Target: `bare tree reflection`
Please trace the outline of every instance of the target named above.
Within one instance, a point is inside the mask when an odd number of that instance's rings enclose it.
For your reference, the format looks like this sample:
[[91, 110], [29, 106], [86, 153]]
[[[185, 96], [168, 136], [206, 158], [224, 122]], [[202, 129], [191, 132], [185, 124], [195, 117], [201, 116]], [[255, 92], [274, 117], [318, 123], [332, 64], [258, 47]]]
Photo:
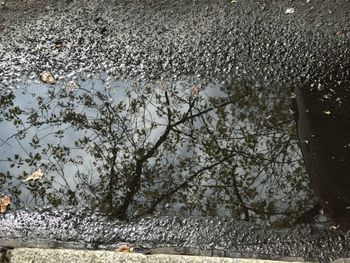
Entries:
[[[16, 205], [86, 205], [122, 219], [154, 213], [179, 213], [187, 215], [222, 215], [253, 222], [268, 220], [276, 225], [287, 225], [304, 210], [315, 202], [309, 187], [298, 148], [293, 119], [290, 109], [288, 94], [284, 89], [269, 91], [248, 87], [228, 85], [224, 86], [199, 83], [193, 80], [183, 82], [123, 83], [112, 82], [95, 84], [91, 82], [69, 83], [47, 87], [40, 85], [25, 86], [1, 96], [1, 122], [8, 132], [1, 136], [1, 170], [0, 189], [16, 198]], [[39, 168], [46, 172], [43, 177], [34, 181], [24, 181], [31, 173]]]

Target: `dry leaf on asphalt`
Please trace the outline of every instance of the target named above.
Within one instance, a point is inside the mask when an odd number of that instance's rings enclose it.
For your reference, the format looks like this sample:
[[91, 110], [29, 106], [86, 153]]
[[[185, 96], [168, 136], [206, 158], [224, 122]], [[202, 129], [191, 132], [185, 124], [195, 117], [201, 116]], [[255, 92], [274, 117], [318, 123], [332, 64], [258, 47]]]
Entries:
[[40, 167], [39, 169], [33, 172], [28, 176], [23, 180], [25, 181], [34, 181], [40, 179], [44, 174], [44, 173]]
[[0, 213], [5, 213], [7, 209], [7, 208], [11, 203], [11, 198], [9, 196], [5, 195], [4, 196], [0, 198]]
[[293, 14], [295, 11], [295, 9], [293, 8], [287, 8], [285, 12], [287, 14]]
[[127, 245], [122, 245], [120, 246], [113, 251], [119, 252], [123, 252], [130, 253], [134, 252], [134, 248]]
[[40, 74], [40, 80], [45, 83], [51, 84], [55, 84], [56, 82], [56, 81], [53, 75], [49, 72], [44, 72]]

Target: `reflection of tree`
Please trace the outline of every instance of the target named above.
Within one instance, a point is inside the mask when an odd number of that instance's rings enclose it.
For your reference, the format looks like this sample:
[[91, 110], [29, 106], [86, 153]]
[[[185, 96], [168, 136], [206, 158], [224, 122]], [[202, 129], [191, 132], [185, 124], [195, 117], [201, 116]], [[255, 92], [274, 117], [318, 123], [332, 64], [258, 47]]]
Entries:
[[[296, 215], [311, 200], [301, 163], [296, 147], [296, 141], [287, 98], [283, 95], [283, 91], [265, 92], [247, 88], [224, 88], [214, 96], [205, 95], [208, 90], [200, 91], [200, 86], [186, 83], [181, 86], [164, 82], [135, 85], [126, 89], [103, 86], [88, 88], [84, 86], [78, 89], [52, 87], [40, 96], [28, 88], [23, 90], [27, 100], [34, 100], [30, 106], [19, 106], [15, 102], [17, 92], [12, 92], [0, 98], [2, 122], [11, 122], [17, 132], [2, 140], [2, 146], [19, 144], [19, 151], [12, 156], [5, 156], [3, 172], [11, 175], [0, 180], [2, 191], [6, 190], [15, 196], [21, 196], [21, 188], [37, 204], [49, 203], [54, 205], [67, 204], [87, 204], [120, 218], [142, 215], [179, 208], [181, 213], [207, 214], [216, 215], [222, 213], [249, 221], [260, 219], [275, 219], [282, 215]], [[29, 172], [39, 167], [46, 171], [46, 176], [34, 182], [22, 183]]]

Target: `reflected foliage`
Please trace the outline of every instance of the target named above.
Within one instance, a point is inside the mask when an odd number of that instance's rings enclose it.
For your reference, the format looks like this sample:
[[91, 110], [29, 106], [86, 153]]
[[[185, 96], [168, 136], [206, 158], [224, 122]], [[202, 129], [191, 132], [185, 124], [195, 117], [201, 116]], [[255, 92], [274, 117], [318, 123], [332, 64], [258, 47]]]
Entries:
[[[252, 222], [268, 221], [277, 226], [288, 226], [304, 211], [315, 203], [298, 148], [293, 115], [290, 110], [290, 101], [288, 91], [282, 89], [274, 91], [227, 84], [201, 83], [191, 78], [177, 82], [158, 81], [143, 83], [83, 80], [50, 86], [39, 84], [22, 84], [14, 91], [2, 93], [0, 104], [1, 124], [5, 132], [1, 135], [0, 192], [11, 195], [16, 206], [69, 205], [89, 206], [119, 218], [124, 219], [151, 214], [167, 214], [178, 213], [185, 215], [228, 216]], [[39, 169], [45, 173], [36, 180], [25, 180]]]

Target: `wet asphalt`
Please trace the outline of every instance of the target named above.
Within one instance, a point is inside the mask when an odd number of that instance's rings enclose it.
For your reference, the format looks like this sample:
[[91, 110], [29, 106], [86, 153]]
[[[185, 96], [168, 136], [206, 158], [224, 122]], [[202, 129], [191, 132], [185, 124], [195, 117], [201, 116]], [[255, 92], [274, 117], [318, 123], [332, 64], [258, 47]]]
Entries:
[[194, 217], [187, 218], [173, 217], [147, 217], [139, 220], [126, 223], [118, 220], [111, 221], [98, 213], [74, 208], [54, 209], [48, 207], [33, 211], [17, 211], [0, 216], [0, 247], [10, 248], [21, 247], [90, 249], [114, 249], [122, 245], [127, 245], [135, 248], [137, 252], [150, 253], [160, 253], [183, 254], [211, 256], [240, 257], [267, 259], [300, 258], [310, 261], [328, 262], [341, 257], [350, 257], [350, 235], [342, 231], [324, 230], [316, 229], [306, 225], [301, 225], [293, 229], [279, 230], [273, 230], [266, 226], [258, 226], [244, 222], [240, 223], [229, 219]]
[[89, 1], [89, 5], [83, 1], [65, 1], [43, 5], [41, 9], [35, 9], [35, 15], [29, 13], [18, 20], [12, 19], [0, 36], [0, 81], [2, 87], [14, 87], [13, 82], [22, 78], [30, 77], [34, 78], [47, 69], [57, 78], [62, 79], [72, 78], [82, 73], [97, 75], [102, 71], [113, 77], [120, 79], [141, 79], [178, 78], [182, 76], [194, 75], [263, 88], [273, 88], [281, 85], [293, 88], [311, 79], [316, 82], [335, 68], [342, 68], [343, 77], [349, 77], [349, 35], [350, 21], [347, 15], [350, 11], [349, 1], [254, 1], [154, 1]]
[[[114, 78], [135, 80], [174, 79], [190, 76], [267, 89], [285, 86], [290, 88], [322, 84], [324, 79], [332, 79], [336, 90], [339, 81], [350, 80], [350, 40], [350, 1], [343, 0], [253, 1], [127, 1], [82, 1], [49, 2], [41, 8], [32, 9], [35, 14], [28, 12], [18, 19], [6, 17], [8, 22], [0, 34], [0, 92], [15, 88], [17, 83], [23, 78], [37, 79], [41, 72], [50, 71], [56, 79], [64, 81], [76, 78], [81, 75], [98, 76], [103, 72]], [[144, 247], [168, 246], [200, 248], [212, 251], [227, 251], [223, 255], [232, 256], [242, 255], [275, 258], [283, 256], [299, 256], [326, 261], [340, 257], [350, 256], [350, 238], [348, 233], [314, 230], [308, 227], [291, 230], [282, 233], [226, 221], [193, 219], [152, 219], [124, 224], [118, 221], [110, 223], [93, 215], [81, 217], [69, 213], [41, 211], [37, 213], [18, 212], [0, 217], [0, 236], [19, 241], [28, 238], [47, 244], [50, 239], [58, 246], [62, 243], [75, 244], [91, 248], [107, 248], [118, 243], [125, 242]]]

